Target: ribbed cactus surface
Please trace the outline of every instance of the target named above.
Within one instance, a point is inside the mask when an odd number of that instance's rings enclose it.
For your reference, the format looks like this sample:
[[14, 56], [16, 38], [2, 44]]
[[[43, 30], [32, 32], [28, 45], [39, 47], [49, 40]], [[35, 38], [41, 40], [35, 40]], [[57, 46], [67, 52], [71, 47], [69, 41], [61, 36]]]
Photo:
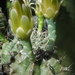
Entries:
[[11, 41], [13, 42], [5, 43], [2, 48], [1, 59], [1, 63], [2, 65], [6, 65], [6, 66], [9, 71], [9, 75], [65, 75], [67, 71], [69, 71], [68, 67], [63, 67], [61, 64], [60, 58], [59, 60], [57, 53], [56, 55], [55, 51], [49, 51], [41, 50], [40, 52], [40, 49], [36, 50], [35, 51], [36, 51], [34, 55], [33, 52], [34, 54], [34, 49], [33, 51], [30, 41], [23, 41], [19, 39], [15, 38], [14, 40]]

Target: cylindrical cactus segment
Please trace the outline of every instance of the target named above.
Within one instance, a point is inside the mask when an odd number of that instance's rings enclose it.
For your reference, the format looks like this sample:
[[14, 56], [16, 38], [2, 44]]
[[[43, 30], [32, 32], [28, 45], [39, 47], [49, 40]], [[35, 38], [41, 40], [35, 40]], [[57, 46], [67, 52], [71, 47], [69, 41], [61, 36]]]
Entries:
[[[32, 52], [32, 47], [30, 41], [23, 41], [21, 39], [17, 45], [18, 49], [19, 49], [18, 53], [15, 57], [15, 62], [13, 63], [11, 63], [10, 68], [10, 75], [15, 75], [13, 74], [18, 75], [33, 75], [33, 70], [34, 72], [33, 68], [34, 70], [34, 60], [35, 60], [34, 56]], [[23, 46], [22, 48], [20, 47]]]
[[[7, 67], [7, 63], [10, 67], [10, 71], [9, 75], [15, 75], [13, 74], [18, 75], [25, 75], [23, 74], [28, 75], [33, 75], [30, 73], [33, 73], [34, 65], [34, 61], [35, 59], [32, 51], [32, 47], [30, 41], [23, 41], [15, 38], [12, 42], [4, 44], [2, 48], [3, 48], [1, 54], [1, 63], [2, 65], [6, 65]], [[12, 58], [14, 58], [14, 62], [13, 59]]]
[[[20, 53], [15, 57], [15, 63], [13, 63], [10, 65], [10, 75], [14, 75], [15, 74], [15, 75], [32, 75], [33, 72], [33, 69], [34, 69], [34, 64], [31, 60], [24, 52], [23, 53]], [[24, 54], [23, 53], [24, 53]]]
[[56, 58], [52, 58], [47, 61], [50, 67], [51, 72], [55, 75], [64, 75], [69, 71], [71, 70], [67, 67], [62, 66], [59, 60], [55, 59]]
[[26, 41], [21, 41], [22, 44], [25, 52], [28, 57], [33, 61], [35, 60], [32, 49], [32, 46], [30, 40]]
[[40, 67], [40, 75], [55, 75], [51, 73], [53, 72], [50, 71], [49, 65], [46, 60], [43, 59], [43, 60]]
[[31, 62], [28, 67], [25, 73], [25, 75], [33, 75], [34, 68], [34, 64], [35, 63]]
[[38, 33], [40, 30], [41, 32], [44, 25], [44, 17], [38, 17]]
[[48, 35], [49, 39], [50, 43], [49, 41], [50, 45], [49, 43], [50, 47], [50, 50], [52, 50], [54, 45], [55, 45], [56, 33], [56, 29], [55, 22], [54, 21], [50, 19], [46, 19], [46, 20], [48, 27]]
[[18, 53], [18, 50], [16, 45], [17, 43], [17, 39], [14, 39], [13, 41], [9, 43], [10, 42], [5, 43], [4, 45], [3, 43], [2, 49], [1, 62], [1, 64], [7, 64], [11, 62], [11, 60], [10, 60], [13, 55], [14, 57], [14, 52], [17, 53]]

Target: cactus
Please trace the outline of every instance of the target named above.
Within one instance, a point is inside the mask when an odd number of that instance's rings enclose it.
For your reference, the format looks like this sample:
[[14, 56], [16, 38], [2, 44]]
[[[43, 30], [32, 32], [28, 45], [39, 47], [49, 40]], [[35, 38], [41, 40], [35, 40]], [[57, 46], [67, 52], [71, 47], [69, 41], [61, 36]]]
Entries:
[[37, 0], [36, 3], [36, 7], [35, 12], [38, 18], [38, 32], [41, 32], [44, 25], [44, 16], [43, 16], [41, 8], [42, 8], [39, 1]]
[[[36, 55], [36, 57], [38, 61], [39, 63], [41, 59], [41, 63], [40, 67], [41, 71], [40, 69], [40, 75], [65, 75], [68, 70], [69, 72], [69, 68], [67, 67], [63, 67], [57, 54], [56, 52], [55, 54], [54, 45], [55, 47], [56, 32], [56, 25], [55, 27], [56, 24], [54, 20], [54, 19], [57, 15], [61, 4], [62, 2], [62, 0], [59, 4], [58, 1], [58, 0], [53, 1], [55, 0], [47, 0], [49, 1], [43, 0], [37, 0], [38, 4], [38, 6], [37, 5], [36, 8], [35, 12], [38, 17], [39, 17], [41, 12], [42, 15], [40, 16], [44, 16], [46, 18], [46, 22], [48, 26], [47, 25], [48, 29], [46, 32], [46, 30], [41, 33], [39, 34], [41, 35], [38, 34], [36, 30], [40, 28], [39, 27], [37, 28], [35, 27], [33, 32], [32, 33], [31, 39], [33, 50], [34, 48], [34, 52]], [[37, 6], [38, 7], [38, 11], [37, 8]], [[45, 60], [43, 60], [44, 57]], [[40, 14], [39, 12], [40, 10]], [[35, 51], [36, 49], [36, 53]], [[44, 21], [42, 23], [45, 21], [41, 20]], [[42, 29], [43, 31], [43, 28]], [[41, 49], [43, 50], [40, 50]], [[57, 65], [59, 66], [56, 66]]]
[[[15, 35], [14, 34], [14, 39], [10, 42], [4, 43], [2, 47], [1, 56], [0, 54], [1, 58], [1, 64], [4, 66], [2, 67], [6, 66], [5, 71], [6, 72], [7, 70], [8, 74], [9, 75], [66, 75], [66, 72], [70, 71], [69, 67], [64, 67], [62, 64], [62, 60], [61, 60], [56, 52], [55, 47], [54, 48], [55, 44], [56, 35], [55, 32], [56, 32], [54, 19], [58, 12], [60, 7], [60, 3], [58, 3], [58, 0], [48, 0], [48, 2], [48, 4], [51, 4], [51, 6], [48, 5], [48, 6], [45, 3], [47, 3], [47, 2], [46, 0], [41, 0], [40, 4], [39, 4], [39, 8], [41, 3], [42, 2], [43, 7], [42, 7], [39, 9], [43, 11], [43, 12], [36, 12], [37, 16], [39, 16], [39, 14], [37, 13], [41, 13], [43, 17], [43, 19], [44, 19], [44, 17], [46, 18], [45, 21], [47, 24], [47, 26], [48, 28], [44, 30], [44, 31], [39, 34], [38, 30], [42, 31], [46, 26], [45, 27], [45, 23], [42, 29], [42, 25], [44, 22], [44, 20], [43, 21], [42, 19], [41, 29], [39, 29], [39, 26], [34, 26], [34, 29], [33, 26], [33, 22], [32, 15], [30, 7], [30, 4], [28, 0], [23, 0], [23, 2], [21, 2], [17, 0], [14, 1], [12, 1], [12, 5], [11, 7], [9, 17], [10, 15], [9, 23], [12, 31]], [[48, 11], [46, 13], [45, 10], [46, 10]], [[47, 7], [46, 9], [45, 9], [43, 8]], [[55, 5], [52, 5], [53, 3]], [[48, 13], [49, 11], [50, 13], [50, 14]], [[37, 3], [36, 5], [38, 6]], [[39, 2], [39, 0], [37, 1]], [[31, 30], [33, 29], [33, 31]], [[43, 3], [44, 5], [45, 4], [44, 6]]]
[[[19, 1], [17, 0], [14, 2], [13, 0], [12, 5], [13, 3], [12, 7], [14, 7], [10, 9], [10, 16], [9, 23], [13, 32], [14, 32], [18, 39], [18, 37], [23, 40], [18, 41], [23, 45], [19, 45], [18, 45], [17, 41], [19, 40], [17, 39], [15, 39], [11, 42], [3, 45], [2, 52], [1, 62], [4, 66], [4, 64], [8, 64], [10, 66], [10, 70], [9, 74], [11, 75], [15, 74], [14, 73], [18, 75], [18, 74], [23, 75], [26, 70], [27, 73], [26, 74], [30, 73], [29, 72], [29, 70], [32, 66], [34, 60], [34, 56], [32, 50], [32, 48], [30, 40], [30, 35], [32, 30], [33, 24], [31, 16], [32, 18], [32, 16], [30, 8], [28, 5], [24, 5], [24, 3], [21, 5]], [[20, 68], [23, 70], [19, 71], [20, 69]], [[18, 66], [20, 63], [21, 65], [20, 66]], [[7, 47], [5, 50], [6, 45]], [[19, 11], [18, 9], [19, 6]], [[21, 67], [21, 66], [22, 64], [22, 68]], [[30, 67], [29, 69], [27, 68]], [[14, 64], [14, 68], [13, 66]], [[23, 66], [24, 64], [24, 68]], [[23, 46], [23, 49], [22, 47]], [[22, 51], [24, 52], [21, 52]], [[13, 62], [15, 63], [12, 63]], [[8, 69], [8, 66], [7, 67]]]

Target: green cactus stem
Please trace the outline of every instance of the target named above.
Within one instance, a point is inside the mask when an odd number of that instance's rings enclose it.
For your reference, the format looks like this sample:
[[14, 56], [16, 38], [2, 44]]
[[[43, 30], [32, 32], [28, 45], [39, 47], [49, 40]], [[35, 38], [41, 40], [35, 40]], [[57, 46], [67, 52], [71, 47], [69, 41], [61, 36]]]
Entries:
[[[3, 46], [2, 46], [2, 58], [1, 59], [3, 60], [1, 62], [3, 64], [9, 63], [11, 61], [10, 59], [11, 59], [12, 56], [15, 56], [15, 52], [17, 54], [22, 49], [23, 49], [25, 53], [29, 58], [31, 58], [31, 60], [34, 60], [34, 57], [32, 52], [32, 47], [30, 41], [18, 40], [18, 38], [15, 38], [14, 40], [12, 40], [12, 42], [8, 42], [8, 43], [3, 44]], [[23, 47], [23, 48], [22, 48]]]
[[49, 41], [50, 45], [49, 43], [50, 47], [50, 50], [52, 50], [54, 45], [55, 45], [56, 33], [56, 29], [55, 22], [51, 19], [46, 19], [46, 21], [48, 25], [48, 35], [49, 39], [50, 43]]
[[42, 31], [42, 30], [44, 23], [44, 17], [38, 17], [38, 32]]
[[18, 44], [18, 49], [19, 47], [20, 49], [21, 43], [23, 47], [24, 48], [19, 51], [18, 52], [18, 53], [15, 57], [15, 59], [16, 61], [10, 65], [10, 69], [13, 69], [11, 70], [13, 71], [10, 70], [10, 75], [15, 75], [13, 74], [18, 75], [32, 75], [33, 74], [34, 64], [35, 63], [33, 63], [35, 58], [34, 57], [33, 53], [32, 52], [32, 47], [30, 41], [26, 41], [22, 40], [24, 41], [20, 40], [20, 44]]
[[56, 58], [52, 58], [47, 61], [50, 67], [51, 72], [55, 75], [66, 75], [66, 73], [67, 73], [71, 70], [69, 69], [71, 68], [67, 67], [62, 66], [62, 65], [59, 60], [55, 59]]
[[29, 56], [27, 57], [32, 58], [33, 62], [34, 61], [34, 57], [32, 49], [32, 46], [30, 40], [24, 41], [25, 40], [21, 40], [22, 44], [23, 46], [24, 44], [25, 53]]
[[53, 74], [52, 73], [50, 70], [49, 66], [47, 65], [49, 65], [46, 60], [43, 60], [41, 65], [40, 68], [41, 72], [40, 75], [55, 75]]
[[10, 61], [11, 57], [12, 56], [14, 56], [14, 54], [12, 55], [12, 53], [18, 53], [18, 49], [16, 45], [17, 45], [17, 41], [18, 41], [16, 38], [10, 42], [4, 43], [2, 46], [2, 51], [1, 60], [1, 64], [5, 64], [10, 63], [11, 59]]

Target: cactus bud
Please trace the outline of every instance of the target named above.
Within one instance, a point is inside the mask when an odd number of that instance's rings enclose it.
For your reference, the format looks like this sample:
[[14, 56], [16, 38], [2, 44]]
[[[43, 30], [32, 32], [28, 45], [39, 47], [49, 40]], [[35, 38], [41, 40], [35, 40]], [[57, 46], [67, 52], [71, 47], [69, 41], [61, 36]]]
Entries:
[[38, 2], [37, 4], [36, 2], [36, 7], [35, 12], [38, 17], [43, 17], [42, 8], [41, 4]]
[[19, 38], [23, 40], [24, 40], [30, 37], [30, 36], [33, 26], [32, 14], [30, 8], [30, 6], [29, 6], [21, 3], [17, 0], [13, 2], [12, 7], [10, 11], [10, 16], [9, 23], [13, 32], [18, 35]]
[[[56, 16], [59, 10], [60, 7], [60, 3], [58, 2], [58, 0], [47, 0], [47, 1], [46, 0], [37, 0], [38, 3], [40, 3], [39, 6], [37, 6], [37, 9], [40, 10], [38, 12], [41, 11], [42, 14], [44, 15], [44, 17], [48, 18], [49, 19], [52, 18]], [[37, 11], [36, 12], [37, 12]]]

